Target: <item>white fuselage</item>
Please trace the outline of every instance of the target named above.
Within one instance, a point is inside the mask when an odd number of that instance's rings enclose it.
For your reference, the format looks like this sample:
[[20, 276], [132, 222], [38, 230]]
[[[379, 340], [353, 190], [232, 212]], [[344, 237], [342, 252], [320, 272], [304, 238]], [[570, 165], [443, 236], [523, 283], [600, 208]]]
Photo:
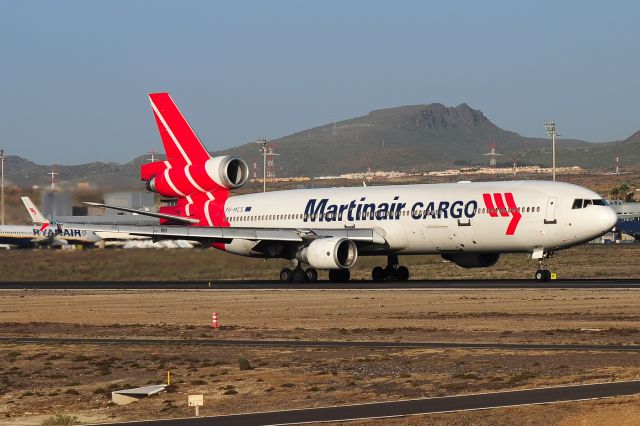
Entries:
[[[384, 253], [407, 254], [430, 254], [452, 252], [531, 252], [538, 249], [553, 251], [589, 241], [610, 230], [615, 224], [617, 216], [598, 194], [588, 189], [572, 184], [544, 181], [507, 181], [501, 182], [434, 184], [332, 188], [278, 191], [235, 196], [226, 201], [224, 210], [231, 227], [320, 229], [360, 228], [375, 229], [388, 242]], [[264, 256], [251, 250], [256, 243], [244, 240], [235, 240], [224, 247], [227, 251], [248, 256]], [[575, 208], [575, 200], [596, 200], [585, 207]], [[384, 254], [377, 250], [368, 254]]]

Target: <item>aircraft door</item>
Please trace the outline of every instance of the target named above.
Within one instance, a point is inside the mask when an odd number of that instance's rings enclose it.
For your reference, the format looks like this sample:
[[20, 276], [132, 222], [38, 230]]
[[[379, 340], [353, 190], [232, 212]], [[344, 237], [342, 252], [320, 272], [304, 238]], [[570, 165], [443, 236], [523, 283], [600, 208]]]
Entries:
[[555, 224], [557, 223], [556, 214], [556, 210], [557, 198], [549, 198], [546, 210], [546, 214], [544, 222], [546, 224]]

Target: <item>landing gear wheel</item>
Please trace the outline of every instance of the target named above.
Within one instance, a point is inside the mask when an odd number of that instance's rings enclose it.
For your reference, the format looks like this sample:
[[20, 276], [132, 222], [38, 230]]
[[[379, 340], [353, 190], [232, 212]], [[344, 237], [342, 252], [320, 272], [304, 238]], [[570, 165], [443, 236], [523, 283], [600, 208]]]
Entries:
[[307, 276], [305, 272], [302, 268], [295, 268], [292, 272], [292, 280], [290, 280], [294, 283], [303, 283], [307, 281]]
[[388, 281], [397, 281], [398, 279], [398, 272], [396, 268], [392, 266], [387, 266], [384, 270], [385, 279]]
[[318, 277], [318, 273], [315, 269], [311, 268], [308, 268], [305, 272], [308, 282], [314, 283], [317, 282]]
[[344, 283], [349, 281], [350, 277], [350, 271], [347, 269], [340, 269], [338, 270], [330, 270], [329, 273], [329, 278], [331, 282], [340, 283]]
[[397, 279], [400, 281], [408, 281], [409, 277], [409, 269], [404, 266], [399, 266], [396, 271]]
[[290, 283], [292, 280], [293, 272], [291, 269], [287, 268], [283, 268], [280, 273], [280, 281], [284, 283]]
[[372, 280], [375, 282], [380, 282], [384, 280], [385, 278], [385, 272], [383, 268], [379, 266], [377, 266], [373, 268], [372, 273]]
[[535, 276], [536, 281], [541, 282], [546, 282], [550, 281], [551, 275], [550, 270], [540, 269], [536, 271]]

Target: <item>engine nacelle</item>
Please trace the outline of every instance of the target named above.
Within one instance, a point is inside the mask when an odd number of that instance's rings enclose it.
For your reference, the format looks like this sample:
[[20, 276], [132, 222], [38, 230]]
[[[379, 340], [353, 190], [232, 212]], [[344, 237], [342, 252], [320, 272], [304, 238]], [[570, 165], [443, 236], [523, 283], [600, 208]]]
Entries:
[[244, 160], [230, 156], [219, 156], [207, 160], [204, 167], [207, 175], [219, 185], [227, 189], [234, 189], [243, 186], [247, 181], [249, 177], [249, 168], [247, 164]]
[[314, 268], [324, 270], [346, 269], [352, 267], [355, 263], [357, 259], [357, 246], [353, 241], [345, 238], [330, 237], [332, 238], [319, 238], [312, 241], [309, 245], [298, 252], [297, 256], [298, 260], [307, 263]]
[[442, 254], [442, 258], [450, 261], [463, 268], [470, 268], [489, 267], [495, 265], [499, 258], [500, 254], [498, 253], [448, 253], [446, 254]]
[[[246, 183], [249, 177], [249, 169], [247, 163], [241, 159], [229, 156], [220, 156], [208, 159], [205, 163], [181, 166], [169, 165], [158, 162], [144, 165], [141, 170], [141, 177], [147, 181], [147, 189], [168, 197], [178, 197], [223, 189], [234, 189], [240, 187]], [[159, 164], [163, 166], [160, 170]]]

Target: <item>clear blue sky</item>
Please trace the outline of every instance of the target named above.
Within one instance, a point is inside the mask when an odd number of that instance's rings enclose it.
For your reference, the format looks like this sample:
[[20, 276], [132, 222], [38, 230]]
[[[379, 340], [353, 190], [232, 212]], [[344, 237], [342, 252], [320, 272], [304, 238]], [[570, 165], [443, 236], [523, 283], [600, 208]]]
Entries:
[[480, 110], [496, 124], [527, 136], [545, 136], [543, 120], [555, 118], [562, 136], [597, 141], [623, 139], [640, 129], [640, 109], [637, 102], [640, 91], [640, 2], [632, 1], [326, 1], [7, 1], [0, 1], [0, 144], [7, 152], [45, 164], [71, 164], [96, 160], [124, 162], [151, 149], [161, 149], [146, 94], [155, 91], [170, 91], [209, 150], [237, 145], [264, 135], [271, 139], [318, 125], [365, 114], [370, 110], [408, 104], [439, 102], [452, 106], [465, 102]]

